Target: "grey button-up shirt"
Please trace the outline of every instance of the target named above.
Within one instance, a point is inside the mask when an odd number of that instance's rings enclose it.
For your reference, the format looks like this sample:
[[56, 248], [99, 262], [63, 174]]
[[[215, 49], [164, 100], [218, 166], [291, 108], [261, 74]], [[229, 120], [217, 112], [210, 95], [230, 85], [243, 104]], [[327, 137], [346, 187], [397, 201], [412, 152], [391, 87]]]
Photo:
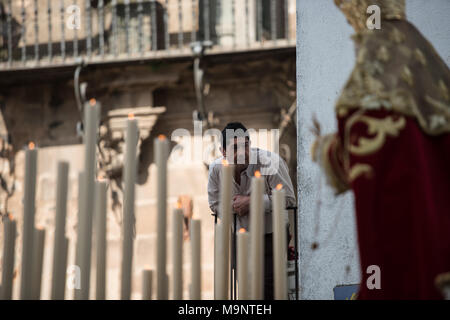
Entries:
[[[251, 148], [249, 152], [254, 153], [249, 157], [257, 156], [254, 164], [250, 163], [245, 171], [241, 171], [240, 184], [237, 184], [233, 176], [233, 195], [244, 195], [249, 196], [251, 191], [251, 179], [254, 175], [254, 171], [260, 171], [265, 181], [264, 199], [265, 221], [264, 219], [265, 233], [272, 233], [272, 191], [278, 184], [282, 184], [286, 195], [286, 206], [296, 206], [296, 198], [294, 192], [287, 165], [284, 160], [274, 153], [256, 148]], [[221, 218], [219, 210], [221, 177], [222, 156], [212, 162], [209, 168], [208, 191], [208, 201], [211, 210]], [[250, 221], [250, 214], [243, 216], [237, 216], [237, 229], [244, 228], [249, 231]], [[264, 169], [271, 161], [276, 163], [270, 171]], [[285, 214], [286, 225], [288, 222], [288, 218]]]

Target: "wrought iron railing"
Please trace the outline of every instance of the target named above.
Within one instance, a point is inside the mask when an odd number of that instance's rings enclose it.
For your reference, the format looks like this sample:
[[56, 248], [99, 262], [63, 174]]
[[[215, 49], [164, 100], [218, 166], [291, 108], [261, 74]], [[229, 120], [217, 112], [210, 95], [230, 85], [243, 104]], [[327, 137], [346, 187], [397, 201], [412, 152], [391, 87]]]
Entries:
[[234, 52], [295, 45], [295, 0], [92, 0], [0, 0], [0, 70], [8, 70], [62, 66], [79, 63], [82, 58], [85, 62], [96, 63], [148, 59], [159, 59], [165, 57], [191, 55], [191, 43], [206, 42], [211, 46], [207, 53]]

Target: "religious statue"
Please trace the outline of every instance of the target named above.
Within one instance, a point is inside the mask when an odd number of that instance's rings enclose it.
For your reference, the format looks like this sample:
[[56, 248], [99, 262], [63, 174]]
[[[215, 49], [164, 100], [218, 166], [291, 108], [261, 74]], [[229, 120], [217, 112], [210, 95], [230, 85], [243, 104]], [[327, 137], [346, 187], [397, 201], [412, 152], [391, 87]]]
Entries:
[[[325, 173], [329, 184], [340, 194], [350, 189], [354, 191], [357, 229], [362, 277], [358, 299], [442, 299], [443, 295], [436, 284], [439, 279], [447, 279], [450, 269], [450, 70], [433, 47], [415, 27], [405, 17], [405, 0], [334, 0], [356, 32], [353, 38], [356, 45], [356, 65], [337, 102], [335, 110], [338, 123], [338, 133], [321, 136], [320, 127], [316, 121], [314, 132], [318, 136], [312, 147], [312, 159], [319, 164]], [[368, 18], [367, 10], [372, 4], [380, 7], [381, 29], [367, 28], [366, 23]], [[375, 286], [371, 285], [372, 277], [366, 270], [375, 270], [373, 266], [379, 267], [381, 283]]]

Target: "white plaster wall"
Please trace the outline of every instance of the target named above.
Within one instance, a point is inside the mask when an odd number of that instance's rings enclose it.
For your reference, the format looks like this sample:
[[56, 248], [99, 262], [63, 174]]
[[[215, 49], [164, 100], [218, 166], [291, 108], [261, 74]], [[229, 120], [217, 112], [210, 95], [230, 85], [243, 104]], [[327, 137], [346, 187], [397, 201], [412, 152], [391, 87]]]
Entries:
[[[316, 165], [310, 160], [310, 146], [314, 139], [310, 131], [312, 115], [316, 113], [324, 134], [337, 130], [334, 112], [334, 104], [354, 65], [354, 51], [351, 39], [352, 30], [341, 13], [335, 6], [333, 0], [297, 0], [297, 90], [298, 148], [298, 176], [300, 269], [300, 286], [302, 299], [333, 299], [333, 289], [336, 285], [359, 283], [360, 275], [355, 222], [354, 218], [353, 197], [351, 193], [336, 198], [325, 183], [323, 176]], [[432, 43], [450, 66], [450, 5], [450, 0], [407, 0], [407, 12], [409, 19]], [[315, 241], [319, 242], [319, 247], [316, 251], [311, 250], [311, 244]], [[319, 211], [317, 203], [321, 202]]]

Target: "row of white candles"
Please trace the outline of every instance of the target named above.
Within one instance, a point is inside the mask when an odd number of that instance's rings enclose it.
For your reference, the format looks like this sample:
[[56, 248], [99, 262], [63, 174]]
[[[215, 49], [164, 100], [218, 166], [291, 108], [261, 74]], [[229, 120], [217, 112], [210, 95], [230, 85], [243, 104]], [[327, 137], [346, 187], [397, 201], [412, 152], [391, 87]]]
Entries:
[[[95, 180], [96, 170], [96, 148], [100, 111], [100, 104], [93, 99], [85, 105], [85, 127], [84, 140], [85, 152], [84, 171], [79, 174], [78, 224], [75, 263], [80, 269], [80, 286], [75, 286], [74, 295], [75, 299], [89, 300], [93, 217], [96, 216], [96, 299], [105, 299], [106, 285], [106, 222], [107, 182], [101, 179]], [[45, 233], [44, 229], [35, 227], [35, 200], [37, 161], [37, 150], [32, 142], [25, 153], [25, 170], [23, 222], [21, 280], [20, 299], [40, 299]], [[137, 168], [136, 154], [139, 135], [137, 120], [130, 114], [127, 124], [125, 140], [124, 186], [122, 262], [121, 267], [121, 299], [131, 299], [133, 247], [133, 230], [135, 218], [135, 188]], [[66, 274], [69, 239], [65, 235], [67, 204], [68, 176], [69, 166], [67, 162], [60, 161], [58, 165], [56, 195], [56, 205], [51, 294], [51, 299], [64, 299], [66, 287]], [[158, 192], [157, 199], [158, 206], [157, 265], [156, 271], [157, 299], [168, 299], [168, 276], [166, 272], [166, 238], [167, 164], [169, 149], [169, 142], [163, 135], [154, 140], [155, 162], [158, 170], [157, 181]], [[9, 215], [4, 222], [4, 243], [1, 288], [0, 286], [0, 299], [12, 299], [17, 222]], [[174, 256], [174, 298], [182, 299], [182, 275], [183, 211], [178, 207], [174, 212], [173, 248]], [[191, 298], [201, 299], [201, 284], [200, 221], [192, 219], [191, 223], [192, 263]], [[142, 299], [151, 299], [153, 271], [147, 268], [142, 271]]]
[[[85, 152], [84, 171], [79, 174], [78, 224], [75, 262], [80, 269], [80, 286], [74, 289], [74, 299], [89, 299], [93, 218], [96, 217], [96, 299], [105, 299], [106, 285], [106, 201], [107, 182], [100, 179], [96, 181], [96, 148], [100, 111], [100, 104], [92, 99], [85, 107], [85, 129], [84, 138]], [[239, 299], [263, 299], [264, 246], [263, 203], [264, 180], [257, 171], [252, 179], [250, 213], [250, 234], [243, 229], [237, 236]], [[40, 299], [45, 230], [34, 226], [37, 155], [37, 149], [31, 143], [25, 153], [25, 170], [21, 278], [20, 299]], [[133, 228], [135, 220], [135, 188], [137, 168], [136, 153], [139, 135], [137, 120], [131, 115], [127, 122], [125, 141], [123, 229], [120, 299], [131, 299], [133, 247]], [[167, 161], [169, 153], [169, 142], [163, 135], [154, 140], [155, 163], [157, 167], [157, 212], [156, 299], [168, 299], [168, 276], [166, 268], [167, 190]], [[231, 202], [233, 167], [224, 162], [222, 166], [222, 177], [220, 201], [221, 221], [216, 227], [215, 258], [215, 299], [228, 299], [230, 272]], [[65, 236], [69, 164], [59, 161], [57, 175], [56, 209], [51, 294], [51, 299], [64, 299], [69, 239]], [[285, 205], [285, 195], [280, 184], [272, 194], [274, 237], [274, 283], [276, 299], [287, 299], [286, 251], [286, 230], [284, 225]], [[1, 294], [1, 299], [11, 299], [16, 231], [16, 220], [6, 219], [4, 223], [4, 243]], [[182, 274], [183, 230], [183, 211], [177, 207], [173, 213], [173, 299], [182, 299], [183, 278]], [[201, 299], [201, 228], [199, 220], [191, 220], [191, 248], [192, 276], [190, 290], [190, 299]], [[153, 271], [146, 268], [142, 274], [142, 298], [151, 299]], [[250, 262], [247, 254], [250, 249]]]
[[[242, 228], [237, 235], [237, 269], [238, 299], [243, 300], [264, 300], [264, 203], [263, 199], [265, 182], [259, 171], [255, 171], [251, 184], [250, 215], [250, 233]], [[229, 264], [230, 250], [231, 220], [232, 212], [231, 204], [233, 167], [225, 159], [222, 163], [221, 180], [220, 211], [221, 221], [216, 226], [216, 243], [215, 261], [216, 269], [215, 281], [217, 285], [215, 289], [215, 298], [219, 300], [229, 300], [230, 262]], [[274, 252], [273, 256], [274, 270], [274, 297], [278, 300], [287, 300], [287, 240], [285, 220], [286, 215], [285, 206], [285, 193], [280, 183], [272, 192], [273, 243]]]

